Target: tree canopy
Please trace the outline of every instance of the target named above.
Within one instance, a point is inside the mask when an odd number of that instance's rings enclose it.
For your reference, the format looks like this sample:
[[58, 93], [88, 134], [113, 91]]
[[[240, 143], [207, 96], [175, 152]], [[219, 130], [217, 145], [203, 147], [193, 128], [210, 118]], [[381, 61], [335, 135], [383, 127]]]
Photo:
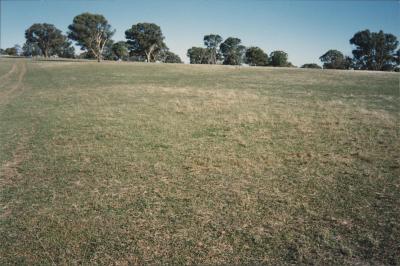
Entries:
[[396, 64], [396, 65], [400, 65], [400, 49], [398, 49], [394, 57]]
[[86, 50], [87, 52], [93, 54], [100, 62], [103, 55], [103, 50], [108, 41], [110, 40], [113, 35], [115, 31], [112, 30], [110, 25], [103, 15], [87, 13], [84, 13], [77, 16], [73, 19], [73, 23], [67, 28], [69, 28], [68, 37], [72, 40], [76, 41], [82, 50]]
[[205, 48], [199, 47], [193, 47], [189, 49], [188, 48], [187, 54], [188, 58], [189, 56], [190, 64], [208, 64], [209, 62], [209, 50]]
[[245, 50], [245, 46], [241, 45], [241, 41], [239, 38], [229, 37], [220, 45], [220, 49], [224, 59], [222, 64], [229, 65], [239, 65], [242, 63], [243, 57]]
[[383, 70], [388, 67], [388, 65], [396, 65], [395, 53], [399, 43], [396, 37], [392, 34], [387, 34], [382, 31], [376, 32], [371, 32], [368, 30], [364, 30], [356, 33], [350, 40], [350, 44], [357, 46], [352, 52], [354, 57], [355, 65], [358, 69], [379, 70]]
[[13, 56], [17, 56], [18, 54], [18, 50], [16, 46], [8, 48], [7, 47], [4, 51], [5, 54], [8, 55]]
[[268, 65], [268, 56], [261, 48], [257, 47], [251, 47], [247, 49], [245, 55], [245, 62], [250, 65], [253, 66], [264, 66]]
[[182, 63], [182, 61], [180, 57], [176, 54], [170, 51], [166, 50], [161, 53], [160, 58], [159, 58], [161, 62], [166, 63]]
[[162, 33], [161, 28], [157, 25], [153, 23], [139, 23], [133, 26], [129, 29], [125, 31], [125, 36], [130, 50], [133, 55], [144, 56], [146, 57], [146, 61], [149, 62], [155, 61], [156, 56], [161, 50], [166, 48], [164, 41], [164, 37]]
[[303, 64], [301, 67], [301, 68], [305, 68], [318, 69], [322, 69], [322, 67], [315, 63], [305, 63], [307, 64]]
[[[110, 40], [107, 41], [104, 47], [102, 54], [102, 58], [106, 60], [116, 60], [116, 55], [114, 53], [112, 48], [114, 44], [114, 41], [110, 39]], [[94, 56], [92, 55], [91, 55], [92, 57]]]
[[269, 58], [269, 63], [271, 66], [282, 67], [289, 66], [288, 59], [288, 55], [286, 52], [282, 51], [272, 51]]
[[40, 56], [42, 55], [42, 51], [41, 50], [37, 44], [38, 43], [35, 43], [25, 42], [22, 48], [22, 55], [25, 56]]
[[123, 41], [121, 41], [114, 43], [112, 46], [112, 51], [115, 56], [117, 60], [123, 60], [127, 58], [129, 54], [128, 47], [127, 43]]
[[66, 58], [75, 58], [75, 48], [73, 47], [71, 42], [66, 41], [57, 49], [56, 53], [59, 57]]
[[[80, 58], [97, 58], [99, 62], [104, 58], [108, 60], [128, 60], [152, 62], [158, 61], [172, 63], [181, 63], [182, 61], [179, 56], [170, 51], [164, 41], [164, 37], [160, 27], [153, 23], [140, 23], [133, 25], [125, 31], [126, 42], [120, 41], [115, 43], [111, 38], [115, 32], [102, 14], [92, 14], [87, 12], [76, 16], [68, 27], [67, 37], [52, 24], [44, 23], [36, 23], [29, 27], [25, 32], [26, 41], [22, 49], [18, 47], [0, 49], [0, 54], [35, 56], [41, 55], [47, 57], [54, 55], [69, 58], [75, 58], [75, 50], [68, 38], [76, 43], [84, 52], [79, 55]], [[350, 69], [392, 71], [399, 71], [400, 57], [399, 41], [396, 36], [382, 31], [372, 32], [367, 29], [356, 32], [349, 42], [356, 47], [352, 52], [353, 57], [343, 55], [340, 51], [332, 49], [323, 54], [320, 58], [324, 69]], [[226, 65], [240, 65], [243, 61], [251, 66], [295, 67], [288, 60], [288, 54], [280, 50], [274, 51], [268, 56], [260, 47], [244, 47], [239, 38], [229, 37], [224, 41], [220, 35], [214, 33], [203, 36], [204, 47], [192, 47], [186, 52], [191, 64], [213, 64], [222, 63]], [[321, 68], [316, 63], [303, 64], [301, 68]]]
[[330, 50], [329, 50], [319, 58], [323, 64], [323, 68], [326, 69], [345, 69], [345, 56], [341, 52], [337, 50], [332, 49]]
[[51, 24], [43, 23], [44, 24], [39, 23], [35, 23], [25, 31], [25, 36], [27, 43], [36, 44], [40, 49], [42, 53], [45, 57], [48, 57], [55, 54], [65, 43], [67, 41], [66, 36], [63, 35], [61, 31]]
[[219, 50], [219, 46], [223, 40], [221, 36], [217, 34], [208, 34], [210, 35], [205, 35], [203, 41], [204, 39], [204, 44], [207, 48], [209, 51], [209, 63], [212, 64], [216, 64], [218, 59], [221, 57]]

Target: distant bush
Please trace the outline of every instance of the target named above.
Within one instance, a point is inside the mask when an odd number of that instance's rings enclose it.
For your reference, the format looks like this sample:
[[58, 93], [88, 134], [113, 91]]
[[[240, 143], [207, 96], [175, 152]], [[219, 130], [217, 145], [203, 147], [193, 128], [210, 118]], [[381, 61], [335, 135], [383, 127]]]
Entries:
[[180, 57], [176, 54], [172, 52], [168, 51], [163, 51], [165, 52], [161, 52], [161, 54], [159, 56], [159, 61], [163, 62], [164, 63], [182, 63], [182, 61]]
[[210, 50], [205, 48], [199, 47], [193, 47], [187, 50], [187, 58], [188, 56], [190, 60], [190, 64], [209, 64], [210, 60], [209, 61], [210, 55]]
[[317, 64], [313, 63], [308, 63], [303, 65], [302, 64], [301, 68], [305, 68], [318, 69], [322, 69], [322, 67]]
[[279, 67], [290, 67], [288, 60], [288, 55], [286, 52], [282, 51], [272, 51], [269, 57], [269, 65]]
[[10, 48], [6, 48], [4, 51], [5, 54], [8, 55], [12, 56], [16, 56], [18, 55], [18, 51], [16, 47], [12, 47]]
[[246, 50], [245, 55], [245, 62], [251, 66], [264, 66], [268, 65], [268, 56], [261, 48], [257, 47], [250, 47]]
[[289, 62], [286, 64], [286, 67], [297, 68], [297, 66], [292, 64], [293, 63]]
[[323, 55], [319, 58], [323, 63], [323, 68], [326, 69], [345, 69], [345, 57], [342, 52], [332, 49], [328, 51]]

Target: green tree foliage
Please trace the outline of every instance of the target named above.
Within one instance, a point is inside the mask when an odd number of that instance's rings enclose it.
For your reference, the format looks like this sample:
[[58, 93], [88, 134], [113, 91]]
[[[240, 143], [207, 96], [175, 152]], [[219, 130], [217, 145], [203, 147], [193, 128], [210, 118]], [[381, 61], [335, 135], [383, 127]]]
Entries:
[[85, 51], [81, 53], [75, 58], [82, 59], [94, 59], [95, 57], [94, 55], [87, 51]]
[[92, 54], [96, 57], [99, 62], [102, 60], [104, 48], [111, 38], [116, 31], [111, 30], [111, 26], [108, 22], [103, 15], [87, 13], [84, 13], [77, 16], [73, 19], [73, 23], [67, 28], [69, 28], [68, 37], [72, 40], [76, 41], [79, 46], [88, 53]]
[[209, 64], [210, 52], [208, 49], [200, 47], [191, 47], [193, 48], [188, 49], [187, 54], [190, 60], [190, 64]]
[[308, 63], [303, 65], [302, 64], [301, 68], [305, 68], [318, 69], [322, 69], [322, 67], [317, 64], [313, 63]]
[[43, 55], [46, 57], [56, 54], [56, 51], [66, 42], [66, 38], [59, 29], [57, 29], [54, 25], [45, 23], [41, 24], [42, 23], [35, 23], [25, 31], [25, 36], [27, 44], [28, 43], [36, 44], [41, 50]]
[[400, 72], [400, 67], [399, 69], [400, 63], [400, 50], [399, 48], [396, 52], [395, 56], [394, 57], [395, 61], [395, 65], [397, 65], [392, 69], [396, 72]]
[[229, 37], [220, 45], [220, 49], [223, 56], [223, 64], [228, 65], [239, 65], [242, 63], [245, 50], [245, 46], [241, 45], [241, 41], [239, 38]]
[[204, 39], [204, 44], [207, 48], [208, 49], [209, 61], [210, 64], [216, 64], [218, 60], [221, 56], [219, 51], [219, 47], [222, 41], [223, 40], [221, 36], [217, 34], [212, 34], [208, 35], [205, 35], [203, 41]]
[[112, 49], [113, 45], [114, 45], [114, 41], [112, 40], [108, 40], [105, 45], [102, 54], [102, 58], [105, 60], [116, 60], [116, 57]]
[[264, 66], [268, 65], [268, 56], [261, 48], [257, 47], [251, 47], [247, 49], [245, 55], [245, 62], [250, 65], [253, 66]]
[[269, 57], [269, 64], [276, 67], [285, 67], [291, 65], [288, 61], [288, 55], [286, 52], [277, 50], [279, 51], [272, 51]]
[[12, 47], [8, 48], [5, 49], [4, 52], [6, 55], [17, 56], [21, 54], [22, 54], [22, 50], [21, 46], [20, 46], [17, 44]]
[[58, 52], [58, 54], [60, 57], [67, 58], [75, 58], [75, 49], [71, 44], [70, 42], [65, 42], [60, 48]]
[[349, 56], [345, 56], [345, 58], [343, 64], [343, 69], [350, 70], [348, 69], [354, 68], [354, 62], [353, 58], [352, 58]]
[[10, 47], [12, 48], [6, 48], [5, 50], [5, 54], [8, 55], [13, 56], [17, 56], [18, 54], [18, 52], [16, 48], [14, 47]]
[[162, 52], [160, 57], [160, 61], [164, 63], [182, 63], [182, 61], [180, 57], [176, 54], [172, 52], [167, 50]]
[[395, 62], [397, 66], [400, 65], [400, 49], [398, 49], [394, 57], [395, 58]]
[[293, 68], [297, 68], [298, 67], [294, 65], [290, 62], [288, 62], [286, 66], [287, 67]]
[[25, 42], [22, 48], [22, 55], [25, 56], [43, 56], [42, 51], [38, 45], [37, 43]]
[[114, 43], [112, 46], [112, 51], [115, 56], [116, 60], [127, 60], [128, 56], [129, 56], [129, 52], [127, 43], [123, 41], [121, 41]]
[[396, 37], [392, 34], [387, 34], [382, 31], [376, 32], [371, 32], [368, 30], [364, 30], [356, 33], [350, 40], [350, 44], [357, 46], [352, 52], [353, 54], [356, 67], [360, 69], [377, 70], [384, 70], [390, 65], [396, 65], [395, 53], [399, 43]]
[[129, 55], [128, 61], [142, 62], [146, 62], [147, 59], [146, 56], [140, 55], [130, 54], [132, 55]]
[[162, 33], [161, 28], [157, 25], [153, 23], [139, 23], [134, 25], [129, 29], [125, 31], [125, 36], [130, 49], [132, 55], [145, 56], [147, 62], [154, 62], [159, 52], [166, 48], [164, 41], [164, 37]]
[[319, 58], [323, 64], [323, 68], [326, 69], [346, 69], [348, 66], [348, 61], [345, 57], [340, 51], [331, 49]]

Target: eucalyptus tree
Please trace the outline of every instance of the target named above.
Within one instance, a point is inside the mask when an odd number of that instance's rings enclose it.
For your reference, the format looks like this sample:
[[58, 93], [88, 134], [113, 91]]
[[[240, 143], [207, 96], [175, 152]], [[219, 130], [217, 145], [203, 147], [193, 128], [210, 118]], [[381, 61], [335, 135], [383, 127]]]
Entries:
[[113, 44], [111, 49], [117, 60], [126, 60], [129, 54], [129, 50], [128, 49], [127, 43], [123, 41], [120, 41]]
[[392, 66], [396, 65], [396, 50], [399, 43], [396, 36], [392, 34], [384, 33], [383, 31], [375, 32], [371, 32], [368, 30], [358, 31], [350, 40], [350, 44], [351, 44], [357, 47], [352, 51], [354, 58], [354, 62], [357, 67], [361, 69], [378, 70], [385, 70], [388, 66]]
[[243, 57], [245, 50], [245, 46], [241, 45], [241, 41], [239, 38], [229, 37], [220, 45], [220, 49], [224, 59], [222, 64], [229, 65], [239, 65], [242, 63]]
[[167, 47], [164, 42], [164, 37], [160, 27], [153, 23], [139, 23], [133, 26], [129, 29], [125, 31], [125, 35], [131, 54], [132, 55], [141, 56], [145, 56], [147, 62], [152, 62], [156, 60], [157, 54]]
[[320, 59], [323, 64], [323, 68], [328, 69], [343, 69], [347, 68], [345, 66], [346, 61], [345, 56], [341, 52], [337, 50], [332, 49], [330, 50], [329, 50], [324, 54], [320, 57]]
[[191, 64], [209, 64], [210, 52], [208, 49], [201, 47], [193, 47], [187, 50], [187, 57], [189, 57], [190, 63]]
[[36, 46], [40, 49], [42, 53], [46, 58], [50, 56], [55, 54], [67, 42], [67, 38], [62, 34], [61, 30], [57, 29], [54, 25], [45, 23], [36, 23], [31, 26], [25, 31], [25, 36], [27, 45], [31, 44]]
[[253, 66], [266, 66], [268, 63], [268, 56], [261, 48], [257, 47], [250, 47], [246, 50], [245, 57], [245, 62], [250, 65]]
[[76, 41], [79, 46], [81, 46], [81, 49], [86, 51], [87, 54], [93, 54], [100, 63], [103, 57], [103, 51], [106, 45], [111, 39], [111, 38], [115, 32], [104, 16], [99, 14], [83, 13], [74, 17], [72, 24], [67, 28], [69, 29], [68, 36], [70, 39]]
[[223, 40], [221, 36], [217, 34], [208, 34], [210, 35], [205, 35], [203, 41], [204, 39], [204, 44], [207, 48], [209, 51], [209, 63], [212, 64], [216, 64], [218, 60], [220, 57], [219, 46]]
[[322, 67], [315, 63], [305, 63], [307, 64], [303, 64], [301, 67], [301, 68], [305, 68], [318, 69], [322, 69]]
[[284, 67], [289, 66], [288, 58], [288, 54], [286, 52], [278, 50], [278, 51], [272, 51], [269, 57], [269, 65], [277, 67]]

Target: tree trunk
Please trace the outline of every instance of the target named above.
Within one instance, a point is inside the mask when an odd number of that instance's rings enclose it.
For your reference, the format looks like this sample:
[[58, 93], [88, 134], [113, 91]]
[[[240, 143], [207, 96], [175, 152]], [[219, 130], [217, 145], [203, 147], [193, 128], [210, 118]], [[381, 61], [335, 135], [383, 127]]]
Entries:
[[150, 63], [151, 57], [151, 53], [149, 52], [145, 52], [146, 54], [147, 59], [147, 63]]
[[147, 59], [147, 62], [150, 63], [151, 61], [151, 56], [156, 47], [156, 44], [152, 44], [154, 45], [151, 45], [148, 52], [145, 51]]
[[212, 51], [212, 64], [216, 64], [216, 50], [215, 47]]
[[102, 52], [100, 51], [101, 52], [96, 52], [95, 49], [91, 48], [90, 49], [97, 60], [99, 62], [101, 62], [102, 58]]
[[108, 38], [106, 38], [102, 44], [101, 39], [101, 35], [97, 38], [99, 39], [98, 43], [99, 53], [97, 59], [98, 57], [98, 62], [101, 62], [102, 58], [102, 54], [105, 46], [108, 40]]

